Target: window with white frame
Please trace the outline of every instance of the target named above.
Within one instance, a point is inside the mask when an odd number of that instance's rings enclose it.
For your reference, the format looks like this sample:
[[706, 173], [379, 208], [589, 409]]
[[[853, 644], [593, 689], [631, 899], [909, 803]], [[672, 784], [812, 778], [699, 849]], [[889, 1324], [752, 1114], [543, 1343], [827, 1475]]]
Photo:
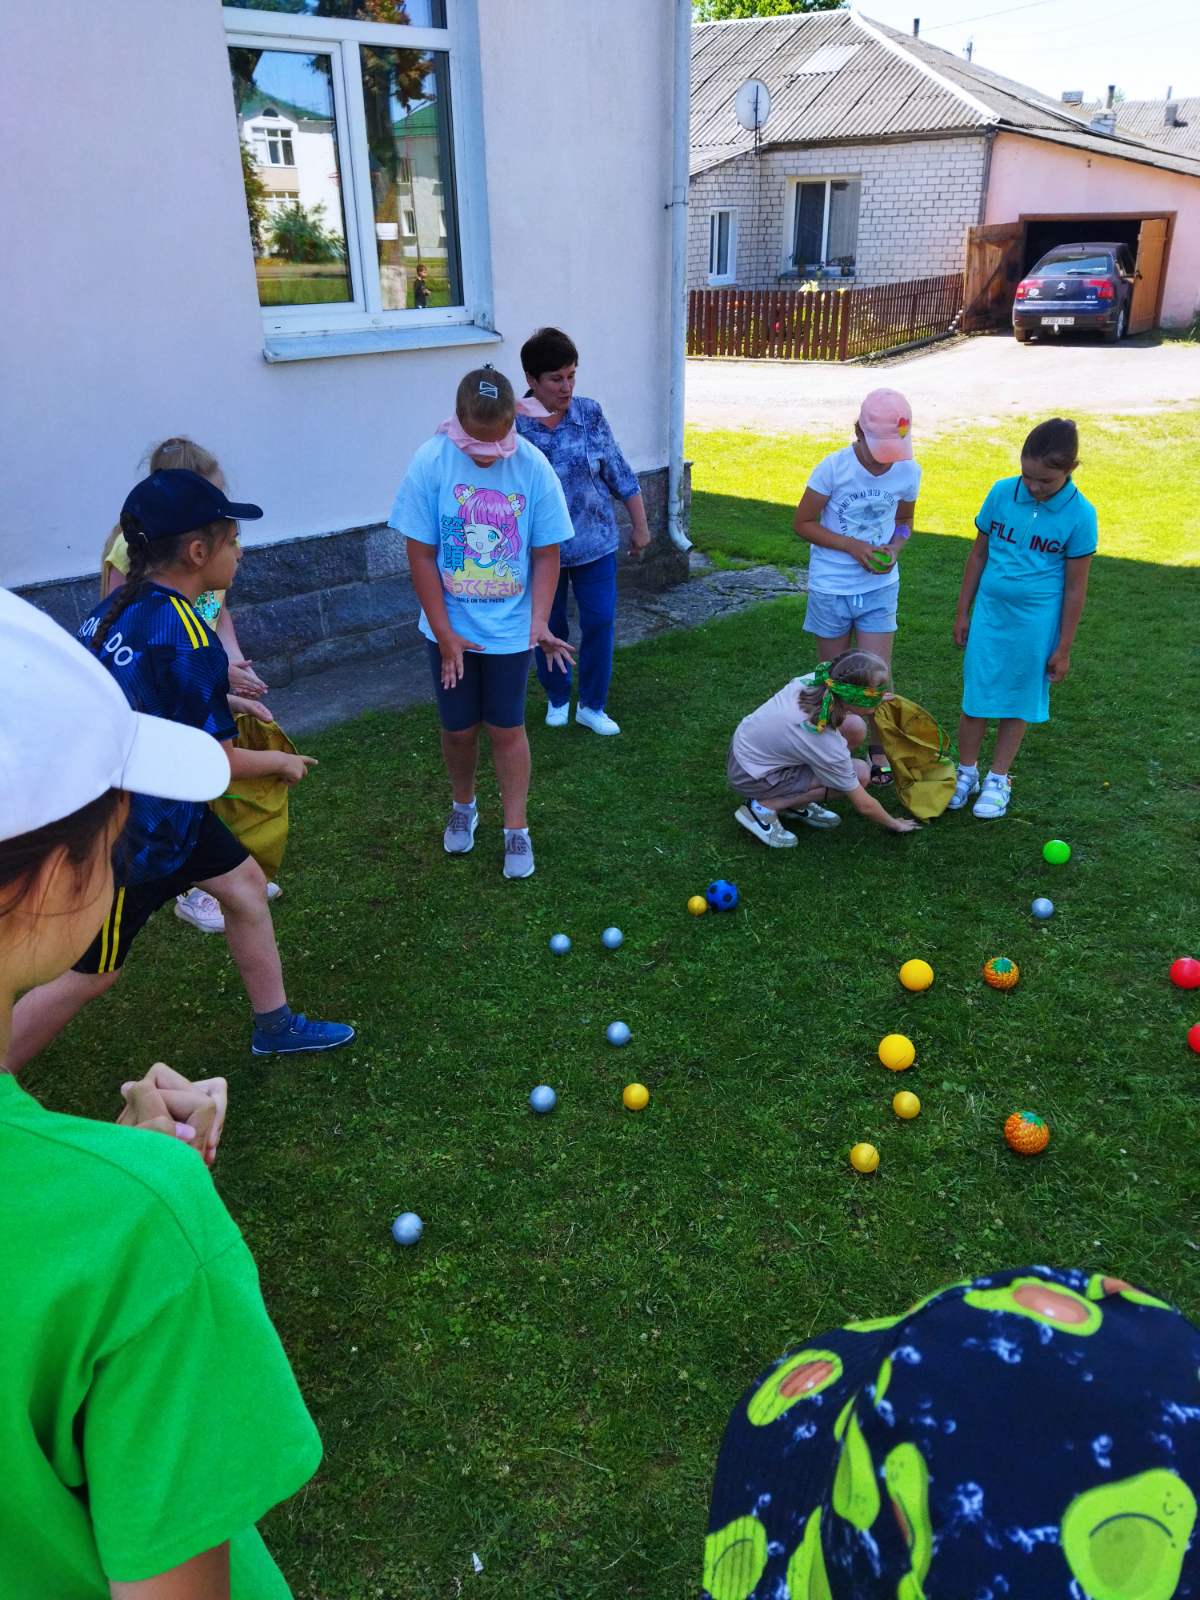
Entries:
[[736, 236], [737, 212], [732, 207], [712, 210], [709, 217], [709, 254], [708, 281], [710, 285], [732, 284], [736, 277]]
[[[259, 298], [268, 334], [304, 333], [457, 322], [490, 327], [490, 284], [478, 191], [482, 180], [475, 0], [298, 0], [285, 13], [274, 0], [243, 0], [223, 7]], [[416, 296], [416, 266], [424, 266], [423, 293]]]
[[858, 178], [795, 179], [793, 186], [791, 246], [785, 265], [800, 274], [833, 271], [845, 276], [852, 275], [855, 267], [861, 183]]

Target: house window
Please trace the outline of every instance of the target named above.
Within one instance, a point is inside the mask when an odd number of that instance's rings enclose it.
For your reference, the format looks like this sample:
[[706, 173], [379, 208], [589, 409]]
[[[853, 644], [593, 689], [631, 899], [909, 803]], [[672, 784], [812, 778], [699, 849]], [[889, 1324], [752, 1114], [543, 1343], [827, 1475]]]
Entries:
[[[284, 11], [275, 0], [247, 0], [223, 7], [260, 304], [269, 334], [322, 332], [434, 322], [491, 324], [481, 145], [475, 0], [455, 0], [448, 19], [444, 0], [295, 0]], [[417, 265], [426, 268], [420, 307], [415, 293]]]
[[[265, 121], [253, 128], [252, 138], [260, 166], [295, 166], [291, 127], [269, 125]], [[264, 118], [274, 113], [264, 111]]]
[[732, 284], [736, 277], [736, 211], [732, 209], [718, 209], [711, 212], [709, 218], [709, 256], [708, 281], [710, 285]]
[[844, 275], [852, 275], [855, 264], [861, 182], [857, 179], [797, 180], [794, 185], [793, 220], [791, 251], [786, 265], [800, 274], [816, 271], [837, 271]]

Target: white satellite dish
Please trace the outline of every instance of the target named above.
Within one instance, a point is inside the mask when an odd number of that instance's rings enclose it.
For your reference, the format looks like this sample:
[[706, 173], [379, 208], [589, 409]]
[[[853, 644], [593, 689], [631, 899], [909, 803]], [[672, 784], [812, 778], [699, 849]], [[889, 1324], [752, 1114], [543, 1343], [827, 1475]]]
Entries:
[[771, 102], [768, 88], [761, 80], [750, 79], [741, 85], [734, 98], [734, 114], [740, 126], [756, 133], [764, 127], [770, 114]]

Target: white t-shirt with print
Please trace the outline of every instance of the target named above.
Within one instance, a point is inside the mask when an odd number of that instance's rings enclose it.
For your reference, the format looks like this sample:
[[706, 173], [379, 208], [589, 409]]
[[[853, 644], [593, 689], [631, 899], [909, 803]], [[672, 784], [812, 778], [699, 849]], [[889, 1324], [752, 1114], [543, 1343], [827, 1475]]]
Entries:
[[[878, 546], [890, 543], [894, 530], [897, 505], [917, 500], [922, 469], [913, 461], [895, 462], [878, 476], [867, 471], [850, 445], [824, 458], [813, 471], [807, 487], [829, 498], [818, 520], [824, 528]], [[847, 552], [812, 545], [809, 564], [809, 590], [838, 595], [860, 594], [890, 587], [899, 583], [898, 566], [879, 574], [868, 572]]]
[[[531, 620], [531, 549], [571, 540], [573, 530], [559, 479], [542, 452], [521, 438], [515, 453], [481, 469], [445, 435], [436, 435], [417, 450], [394, 501], [387, 525], [418, 542], [437, 547], [437, 562], [449, 621], [454, 630], [494, 654], [516, 653], [528, 649]], [[423, 609], [418, 626], [428, 640], [435, 637]]]

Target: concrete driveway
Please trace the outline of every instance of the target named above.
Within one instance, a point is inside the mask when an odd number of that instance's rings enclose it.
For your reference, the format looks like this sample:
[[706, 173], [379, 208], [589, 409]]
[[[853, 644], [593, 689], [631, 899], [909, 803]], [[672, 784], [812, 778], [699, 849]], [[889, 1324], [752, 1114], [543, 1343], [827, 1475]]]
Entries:
[[871, 365], [707, 359], [687, 362], [687, 422], [695, 427], [790, 432], [849, 429], [862, 395], [875, 385], [899, 388], [911, 403], [917, 428], [924, 437], [972, 422], [996, 422], [1013, 415], [1076, 415], [1089, 412], [1116, 414], [1162, 411], [1200, 403], [1200, 347], [1135, 339], [1112, 348], [1091, 342], [1017, 344], [1011, 337], [982, 335]]

